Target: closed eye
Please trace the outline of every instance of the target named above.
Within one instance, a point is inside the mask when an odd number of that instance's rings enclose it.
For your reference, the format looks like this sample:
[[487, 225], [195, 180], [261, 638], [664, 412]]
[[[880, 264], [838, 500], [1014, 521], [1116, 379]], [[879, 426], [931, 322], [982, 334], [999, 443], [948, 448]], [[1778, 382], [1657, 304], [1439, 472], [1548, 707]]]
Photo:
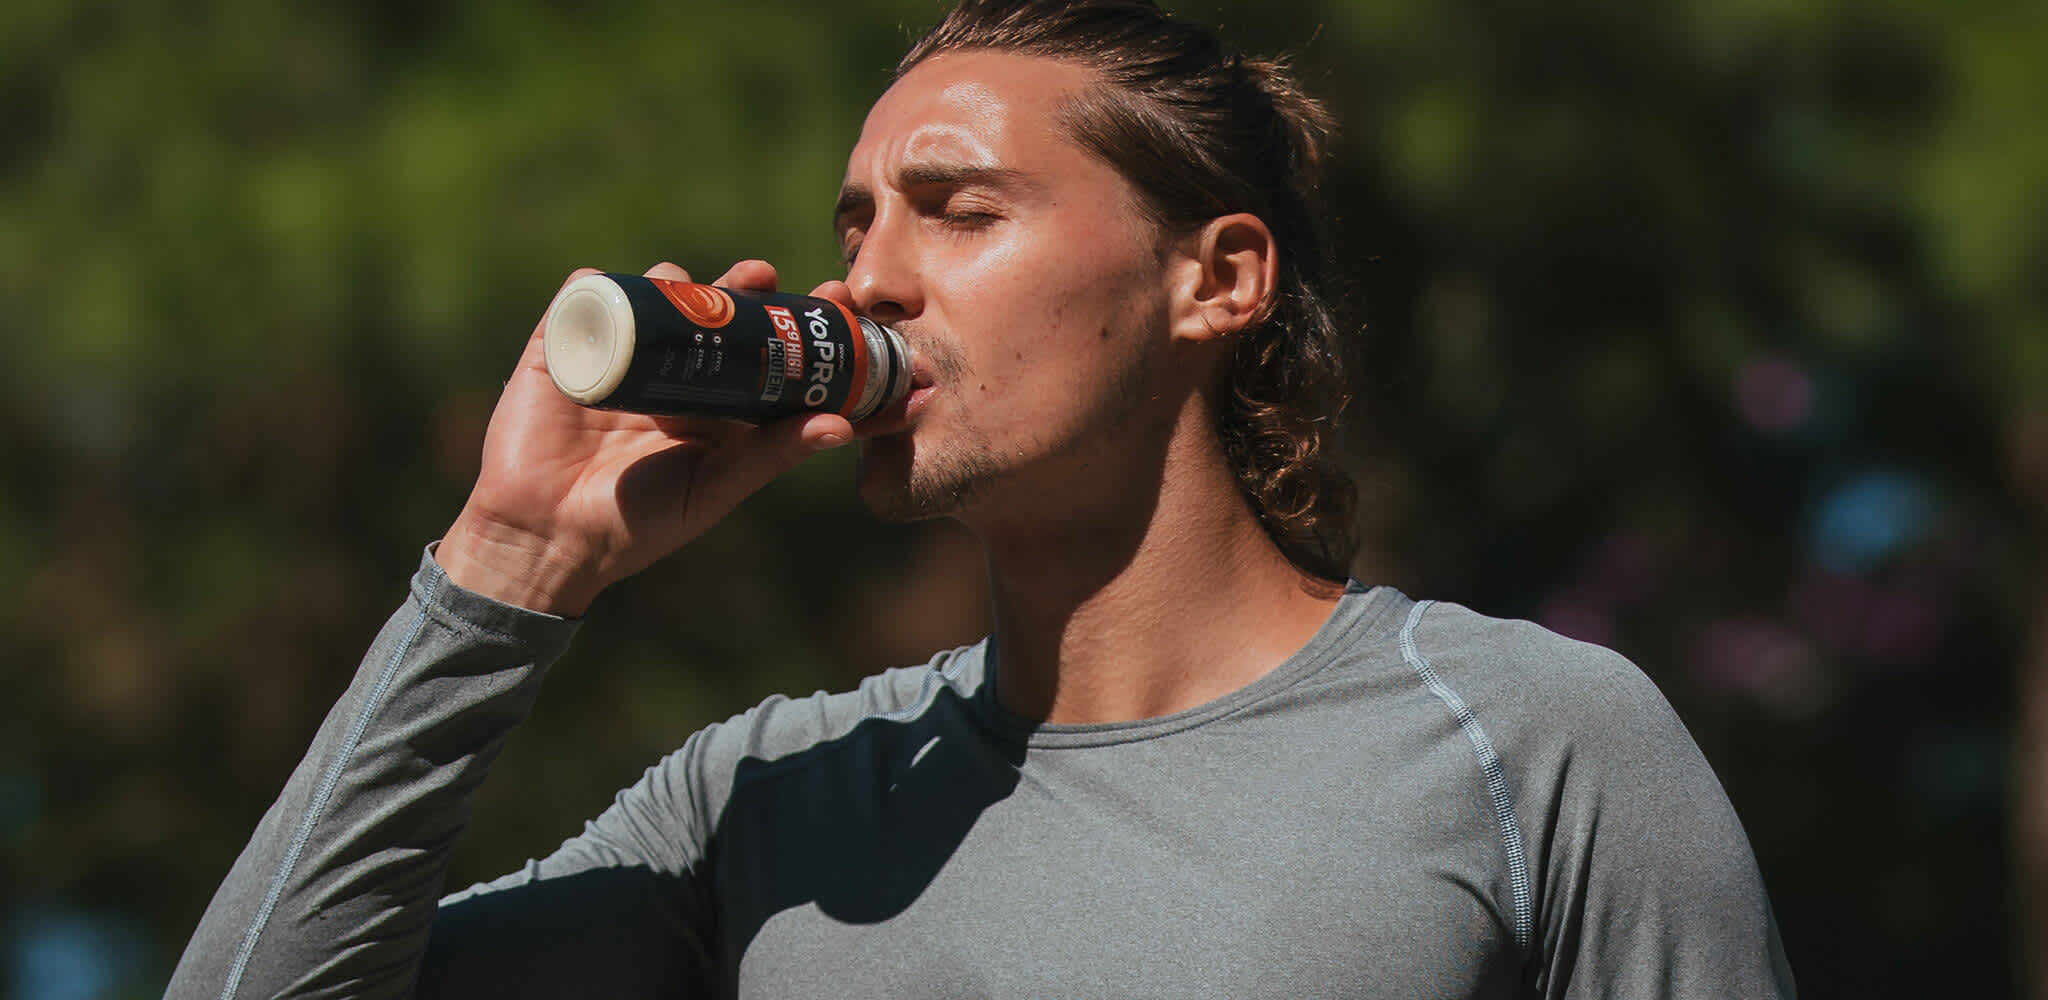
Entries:
[[949, 229], [976, 229], [985, 227], [999, 220], [1001, 216], [993, 212], [970, 211], [955, 211], [939, 214], [938, 221]]

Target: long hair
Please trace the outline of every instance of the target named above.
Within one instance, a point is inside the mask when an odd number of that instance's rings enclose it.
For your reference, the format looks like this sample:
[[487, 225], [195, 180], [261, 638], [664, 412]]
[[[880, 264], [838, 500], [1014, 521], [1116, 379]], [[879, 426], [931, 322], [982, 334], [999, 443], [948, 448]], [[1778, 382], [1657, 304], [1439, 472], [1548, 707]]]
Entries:
[[1176, 22], [1149, 0], [964, 0], [902, 57], [897, 78], [933, 55], [951, 51], [992, 50], [1064, 60], [1090, 68], [1105, 85], [1070, 100], [1061, 111], [1061, 122], [1078, 144], [1114, 167], [1138, 191], [1152, 220], [1169, 232], [1188, 232], [1219, 216], [1245, 211], [1264, 220], [1279, 246], [1278, 287], [1263, 317], [1239, 333], [1216, 417], [1222, 443], [1241, 489], [1266, 532], [1294, 566], [1322, 578], [1344, 580], [1355, 549], [1356, 488], [1337, 456], [1335, 420], [1348, 401], [1345, 345], [1328, 290], [1333, 279], [1318, 196], [1319, 171], [1334, 122], [1326, 109], [1293, 81], [1283, 60], [1251, 58], [1230, 51], [1206, 28]]

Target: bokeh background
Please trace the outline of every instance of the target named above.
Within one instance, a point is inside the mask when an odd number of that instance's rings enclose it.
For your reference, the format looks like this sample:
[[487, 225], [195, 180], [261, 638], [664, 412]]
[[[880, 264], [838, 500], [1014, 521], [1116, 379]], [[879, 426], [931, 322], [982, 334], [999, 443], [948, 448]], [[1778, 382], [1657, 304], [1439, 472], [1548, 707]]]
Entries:
[[[1328, 186], [1363, 322], [1354, 450], [1370, 503], [1359, 575], [1615, 646], [1643, 663], [1691, 725], [1746, 821], [1807, 997], [2043, 996], [2042, 882], [2047, 580], [2039, 557], [2048, 508], [2048, 7], [2035, 0], [1194, 0], [1168, 4], [1258, 51], [1286, 50], [1346, 122]], [[937, 18], [936, 0], [541, 3], [526, 1], [11, 0], [0, 8], [0, 990], [23, 1000], [156, 995], [205, 902], [418, 561], [463, 501], [494, 392], [562, 275], [579, 264], [634, 271], [669, 258], [708, 278], [745, 255], [770, 258], [799, 289], [836, 274], [828, 208], [862, 116], [912, 32]], [[607, 595], [486, 789], [453, 878], [486, 878], [551, 847], [687, 733], [775, 691], [826, 688], [981, 633], [979, 557], [957, 528], [879, 526], [850, 500], [845, 456], [828, 455], [777, 483], [690, 552]]]

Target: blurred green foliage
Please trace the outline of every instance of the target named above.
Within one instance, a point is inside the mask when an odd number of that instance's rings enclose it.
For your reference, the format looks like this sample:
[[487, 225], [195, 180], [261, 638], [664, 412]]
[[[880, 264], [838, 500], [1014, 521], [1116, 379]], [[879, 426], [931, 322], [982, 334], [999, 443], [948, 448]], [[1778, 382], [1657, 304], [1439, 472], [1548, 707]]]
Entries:
[[[1361, 575], [1611, 643], [1644, 663], [1693, 726], [1747, 819], [1808, 996], [1996, 995], [2010, 989], [2007, 743], [2048, 487], [2048, 131], [2039, 126], [2048, 7], [2022, 0], [1672, 0], [1661, 4], [1211, 0], [1170, 5], [1259, 51], [1286, 50], [1345, 121], [1328, 190], [1355, 272], [1364, 365], [1353, 418], [1370, 506]], [[17, 995], [45, 996], [50, 913], [92, 915], [134, 955], [94, 989], [147, 994], [430, 541], [460, 507], [495, 390], [559, 279], [577, 265], [634, 271], [668, 258], [707, 278], [744, 255], [775, 261], [792, 288], [835, 275], [828, 207], [861, 119], [914, 30], [938, 16], [931, 0], [710, 4], [17, 2], [0, 7], [0, 512], [0, 920], [0, 960]], [[607, 596], [487, 788], [454, 877], [480, 879], [546, 850], [688, 732], [773, 692], [826, 687], [980, 634], [977, 554], [954, 528], [877, 526], [853, 507], [835, 456], [780, 481], [690, 553]]]

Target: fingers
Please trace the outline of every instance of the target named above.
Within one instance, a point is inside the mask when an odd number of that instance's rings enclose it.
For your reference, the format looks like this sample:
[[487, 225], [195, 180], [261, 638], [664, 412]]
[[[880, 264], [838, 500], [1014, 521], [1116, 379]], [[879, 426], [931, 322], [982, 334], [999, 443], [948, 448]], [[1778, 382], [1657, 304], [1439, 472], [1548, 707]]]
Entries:
[[[778, 275], [772, 264], [756, 259], [738, 261], [712, 284], [733, 288], [740, 288], [759, 291], [775, 291], [778, 284]], [[685, 269], [671, 262], [663, 262], [645, 271], [643, 276], [667, 280], [689, 282], [694, 281]]]
[[754, 466], [754, 473], [741, 477], [753, 480], [756, 488], [817, 453], [845, 445], [854, 438], [853, 426], [843, 417], [836, 414], [815, 412], [792, 415], [749, 428], [724, 422], [724, 430], [738, 434], [740, 440], [727, 440], [728, 447], [719, 449], [729, 454], [735, 465], [749, 464]]
[[828, 413], [794, 416], [752, 428], [728, 423], [704, 437], [684, 440], [637, 459], [620, 477], [615, 500], [629, 521], [662, 521], [669, 525], [656, 545], [665, 553], [697, 536], [725, 517], [745, 499], [820, 450], [842, 444], [850, 438], [851, 428], [843, 418]]
[[693, 280], [685, 269], [671, 262], [664, 261], [650, 268], [644, 273], [644, 277], [685, 282], [689, 282]]
[[743, 260], [735, 264], [713, 283], [720, 286], [770, 292], [777, 290], [778, 277], [775, 268], [766, 262], [759, 260]]
[[852, 426], [844, 417], [831, 413], [814, 412], [792, 415], [752, 427], [732, 421], [688, 416], [661, 416], [649, 418], [653, 426], [672, 439], [697, 441], [737, 454], [749, 453], [770, 456], [769, 465], [775, 467], [769, 478], [811, 455], [847, 444], [855, 437]]
[[817, 453], [846, 443], [852, 436], [851, 425], [841, 417], [831, 414], [809, 414], [793, 416], [758, 427], [759, 436], [749, 448], [731, 456], [734, 465], [748, 468], [732, 470], [735, 477], [745, 484], [745, 492], [750, 494]]
[[747, 471], [737, 473], [749, 493], [784, 473], [814, 454], [846, 444], [853, 436], [852, 426], [843, 417], [826, 412], [795, 415], [758, 426], [748, 446], [734, 451], [731, 458], [735, 466], [750, 466]]
[[821, 283], [810, 293], [812, 297], [828, 299], [858, 314], [850, 287], [842, 280], [835, 279]]

